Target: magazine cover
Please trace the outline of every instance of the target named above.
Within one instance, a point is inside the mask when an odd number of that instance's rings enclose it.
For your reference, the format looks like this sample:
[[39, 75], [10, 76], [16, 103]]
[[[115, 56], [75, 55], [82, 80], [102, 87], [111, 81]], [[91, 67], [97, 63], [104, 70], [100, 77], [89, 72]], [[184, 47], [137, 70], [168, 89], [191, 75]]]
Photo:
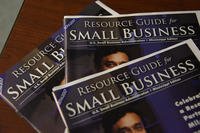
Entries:
[[192, 40], [188, 40], [177, 44], [145, 56], [123, 64], [114, 68], [73, 81], [67, 84], [53, 88], [53, 95], [66, 127], [68, 127], [70, 133], [150, 133], [198, 133], [200, 128], [200, 114], [199, 110], [200, 104], [200, 52]]
[[[200, 12], [198, 11], [180, 11], [178, 12], [163, 12], [147, 13], [135, 14], [112, 16], [100, 16], [96, 17], [78, 16], [65, 16], [64, 20], [65, 26], [67, 29], [65, 33], [66, 40], [65, 44], [66, 48], [67, 59], [66, 68], [66, 78], [69, 82], [100, 71], [108, 69], [123, 63], [151, 53], [164, 48], [168, 47], [172, 45], [190, 38], [192, 38], [196, 44], [200, 47], [200, 38], [199, 40], [200, 32], [199, 24]], [[114, 55], [118, 55], [118, 59], [114, 59]], [[67, 22], [72, 19], [72, 24]]]
[[[0, 91], [1, 97], [23, 117], [39, 132], [48, 133], [59, 133], [64, 132], [65, 127], [62, 121], [57, 109], [51, 92], [53, 87], [63, 83], [64, 75], [64, 68], [65, 64], [64, 53], [64, 28], [61, 29], [48, 38], [45, 42], [35, 49], [18, 63], [8, 70], [4, 74], [0, 75]], [[87, 7], [81, 14], [90, 15], [110, 15], [115, 12], [111, 9], [107, 7], [102, 3], [100, 1], [96, 1]]]

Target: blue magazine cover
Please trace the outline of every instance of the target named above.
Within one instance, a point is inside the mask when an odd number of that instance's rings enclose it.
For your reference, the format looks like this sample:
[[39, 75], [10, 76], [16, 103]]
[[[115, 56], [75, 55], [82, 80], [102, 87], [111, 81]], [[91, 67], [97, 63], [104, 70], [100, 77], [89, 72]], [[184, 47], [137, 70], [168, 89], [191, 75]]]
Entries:
[[200, 52], [198, 48], [191, 39], [190, 39], [174, 45], [137, 59], [128, 62], [110, 69], [76, 80], [64, 85], [53, 88], [53, 95], [65, 125], [70, 133], [134, 133], [199, 133], [200, 125], [200, 110], [199, 112], [200, 102]]
[[[60, 133], [64, 132], [65, 127], [58, 112], [57, 108], [52, 96], [51, 92], [53, 87], [63, 83], [65, 62], [64, 55], [64, 28], [62, 27], [37, 48], [34, 50], [15, 65], [4, 73], [0, 75], [0, 95], [18, 114], [29, 122], [37, 132], [48, 133]], [[111, 15], [117, 13], [99, 1], [95, 1], [89, 5], [81, 14], [86, 15]]]
[[[81, 78], [85, 76], [105, 70], [137, 58], [154, 52], [161, 49], [166, 48], [174, 44], [178, 43], [187, 39], [192, 38], [200, 49], [200, 27], [200, 11], [172, 11], [170, 12], [163, 12], [143, 13], [123, 15], [107, 16], [99, 16], [97, 17], [93, 16], [89, 17], [85, 16], [65, 16], [64, 20], [64, 24], [67, 29], [65, 33], [65, 52], [67, 61], [66, 66], [66, 78], [68, 82]], [[114, 62], [111, 61], [107, 58], [113, 58], [115, 54], [119, 60]], [[71, 23], [67, 22], [71, 19]], [[122, 59], [120, 58], [125, 57]]]

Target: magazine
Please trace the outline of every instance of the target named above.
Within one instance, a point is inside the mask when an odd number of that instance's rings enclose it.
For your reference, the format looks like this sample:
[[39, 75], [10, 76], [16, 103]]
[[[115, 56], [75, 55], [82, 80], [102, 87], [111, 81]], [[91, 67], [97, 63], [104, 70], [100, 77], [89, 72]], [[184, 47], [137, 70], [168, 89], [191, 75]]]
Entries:
[[[196, 44], [200, 47], [200, 30], [199, 26], [200, 18], [200, 11], [177, 11], [175, 12], [166, 12], [144, 13], [133, 14], [123, 15], [90, 17], [84, 16], [65, 16], [64, 20], [64, 24], [67, 29], [65, 33], [66, 40], [65, 45], [67, 59], [66, 68], [66, 78], [68, 82], [72, 81], [103, 70], [108, 69], [120, 64], [154, 52], [190, 38], [192, 38]], [[118, 60], [118, 62], [112, 62], [105, 58], [111, 57], [115, 54], [119, 54], [118, 58], [124, 55], [125, 59]], [[66, 23], [71, 19], [72, 23]]]
[[[62, 121], [57, 109], [51, 92], [53, 87], [63, 83], [65, 62], [64, 55], [64, 28], [62, 27], [42, 44], [25, 57], [19, 62], [7, 71], [4, 74], [0, 75], [0, 94], [3, 99], [18, 113], [32, 125], [37, 132], [50, 133], [59, 133], [64, 132], [65, 127]], [[81, 14], [88, 15], [106, 15], [117, 14], [114, 11], [99, 1], [95, 1], [84, 10]]]
[[63, 120], [70, 133], [130, 133], [134, 132], [149, 133], [199, 133], [200, 125], [200, 113], [199, 109], [200, 105], [200, 52], [199, 50], [191, 39], [189, 39], [180, 43], [128, 62], [114, 68], [100, 72], [66, 84], [53, 88], [53, 95]]

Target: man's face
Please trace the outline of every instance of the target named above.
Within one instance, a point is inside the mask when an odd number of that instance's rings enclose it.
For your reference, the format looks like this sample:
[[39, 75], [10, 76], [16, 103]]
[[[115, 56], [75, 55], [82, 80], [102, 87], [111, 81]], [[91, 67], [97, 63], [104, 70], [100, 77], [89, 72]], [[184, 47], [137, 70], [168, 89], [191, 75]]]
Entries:
[[101, 63], [100, 71], [101, 69], [101, 71], [105, 70], [110, 69], [121, 64], [125, 63], [129, 61], [129, 57], [127, 56], [128, 55], [122, 52], [117, 52], [112, 54], [111, 54], [102, 58]]
[[137, 114], [132, 112], [129, 112], [127, 113], [114, 124], [112, 128], [112, 133], [146, 133], [146, 131], [142, 123], [141, 119]]

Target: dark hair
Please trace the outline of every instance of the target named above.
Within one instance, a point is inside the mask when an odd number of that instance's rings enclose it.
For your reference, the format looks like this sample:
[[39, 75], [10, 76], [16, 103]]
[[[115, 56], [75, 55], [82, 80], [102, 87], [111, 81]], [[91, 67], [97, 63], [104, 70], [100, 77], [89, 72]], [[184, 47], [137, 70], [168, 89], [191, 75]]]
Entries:
[[105, 114], [103, 118], [103, 126], [105, 133], [112, 133], [112, 128], [113, 126], [117, 121], [128, 113], [131, 113], [132, 112], [138, 115], [141, 119], [143, 123], [144, 124], [145, 124], [144, 121], [145, 121], [142, 116], [137, 110], [132, 108], [133, 107], [130, 107], [126, 108], [116, 109]]
[[123, 48], [123, 49], [120, 47], [114, 46], [116, 47], [105, 47], [97, 49], [94, 56], [94, 61], [96, 70], [99, 70], [101, 65], [101, 61], [103, 57], [113, 54], [118, 52], [122, 52], [126, 54], [129, 58], [130, 61], [131, 59], [131, 57], [127, 49]]

